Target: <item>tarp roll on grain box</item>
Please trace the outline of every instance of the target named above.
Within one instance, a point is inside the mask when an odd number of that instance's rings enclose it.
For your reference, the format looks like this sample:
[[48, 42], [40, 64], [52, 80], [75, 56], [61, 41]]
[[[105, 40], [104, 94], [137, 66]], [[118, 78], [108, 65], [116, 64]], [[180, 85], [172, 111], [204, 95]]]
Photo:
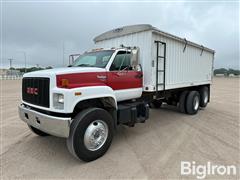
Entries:
[[148, 91], [150, 92], [158, 90], [158, 91], [178, 88], [191, 86], [195, 86], [203, 84], [211, 84], [214, 55], [214, 50], [208, 48], [168, 33], [162, 31], [148, 24], [144, 24], [140, 25], [136, 25], [126, 26], [108, 31], [94, 38], [96, 48], [105, 48], [120, 47], [121, 45], [128, 46], [136, 46], [140, 48], [139, 58], [142, 66], [144, 75], [143, 84], [144, 91]]

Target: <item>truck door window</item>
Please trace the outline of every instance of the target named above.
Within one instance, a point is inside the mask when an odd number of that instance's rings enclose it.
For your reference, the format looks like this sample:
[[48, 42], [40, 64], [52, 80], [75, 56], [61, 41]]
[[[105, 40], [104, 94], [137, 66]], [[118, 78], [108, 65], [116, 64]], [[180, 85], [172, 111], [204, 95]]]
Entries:
[[110, 71], [117, 71], [127, 69], [125, 70], [129, 70], [133, 69], [131, 67], [131, 53], [129, 52], [126, 53], [126, 51], [119, 51], [115, 57], [115, 58], [110, 68]]

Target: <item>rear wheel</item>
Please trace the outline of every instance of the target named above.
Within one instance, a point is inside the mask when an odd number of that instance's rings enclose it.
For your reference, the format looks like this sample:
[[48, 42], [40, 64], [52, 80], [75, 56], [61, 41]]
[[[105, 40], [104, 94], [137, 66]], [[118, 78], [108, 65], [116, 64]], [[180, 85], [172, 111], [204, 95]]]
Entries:
[[205, 86], [203, 87], [199, 90], [200, 98], [200, 107], [206, 107], [208, 103], [209, 99], [209, 94], [208, 87]]
[[200, 96], [198, 92], [196, 91], [193, 91], [189, 92], [189, 93], [186, 100], [186, 111], [187, 113], [192, 115], [197, 113], [199, 108], [200, 102]]
[[186, 113], [186, 98], [189, 92], [187, 91], [183, 91], [180, 96], [179, 101], [179, 108], [182, 113]]
[[35, 134], [39, 136], [48, 136], [50, 135], [38, 129], [33, 127], [33, 126], [28, 125], [29, 129]]
[[70, 129], [70, 134], [67, 140], [67, 145], [70, 152], [76, 157], [84, 161], [92, 161], [104, 155], [110, 146], [112, 141], [113, 135], [113, 120], [111, 116], [108, 112], [103, 109], [97, 108], [91, 108], [84, 110], [78, 114], [77, 114], [72, 123]]

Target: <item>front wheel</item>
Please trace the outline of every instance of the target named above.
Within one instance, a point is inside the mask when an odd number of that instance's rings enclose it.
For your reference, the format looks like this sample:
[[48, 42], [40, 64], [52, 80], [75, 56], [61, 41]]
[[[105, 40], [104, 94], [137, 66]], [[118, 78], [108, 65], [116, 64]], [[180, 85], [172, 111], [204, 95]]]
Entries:
[[70, 152], [76, 157], [82, 160], [87, 162], [92, 161], [104, 155], [110, 146], [112, 141], [113, 135], [113, 120], [110, 114], [106, 110], [98, 108], [91, 108], [84, 110], [78, 114], [77, 114], [72, 123], [70, 127], [70, 134], [67, 140], [67, 145]]

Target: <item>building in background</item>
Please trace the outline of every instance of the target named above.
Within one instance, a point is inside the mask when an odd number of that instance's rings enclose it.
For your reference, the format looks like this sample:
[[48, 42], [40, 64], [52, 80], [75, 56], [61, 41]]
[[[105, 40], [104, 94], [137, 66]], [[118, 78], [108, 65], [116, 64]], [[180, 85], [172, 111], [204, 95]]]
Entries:
[[7, 76], [20, 76], [23, 74], [19, 71], [21, 70], [7, 70], [6, 73]]
[[0, 69], [0, 76], [8, 75], [7, 74], [7, 69]]
[[21, 79], [21, 78], [23, 74], [23, 73], [20, 72], [20, 70], [16, 70], [12, 69], [13, 70], [5, 69], [0, 69], [0, 79], [3, 80], [10, 80]]

